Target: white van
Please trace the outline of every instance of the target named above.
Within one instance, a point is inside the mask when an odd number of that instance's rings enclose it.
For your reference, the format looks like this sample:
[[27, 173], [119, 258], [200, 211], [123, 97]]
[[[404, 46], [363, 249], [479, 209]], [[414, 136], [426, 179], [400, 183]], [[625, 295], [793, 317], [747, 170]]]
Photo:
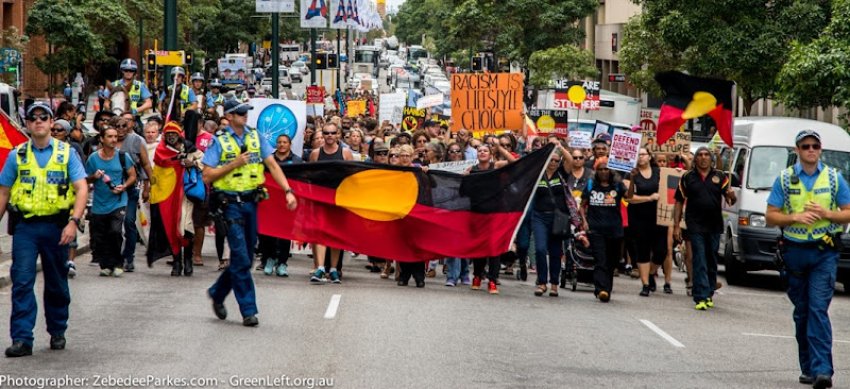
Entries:
[[24, 125], [22, 118], [19, 117], [18, 106], [18, 102], [15, 95], [15, 88], [5, 83], [0, 83], [0, 108], [14, 121], [19, 124]]
[[[809, 129], [817, 131], [821, 135], [823, 148], [822, 160], [826, 165], [836, 168], [846, 179], [850, 173], [850, 135], [839, 126], [813, 120], [782, 117], [744, 117], [735, 119], [734, 126], [733, 147], [725, 146], [719, 150], [720, 166], [730, 175], [732, 188], [736, 193], [738, 201], [732, 208], [724, 203], [724, 232], [721, 236], [719, 252], [726, 266], [727, 281], [731, 284], [740, 283], [746, 276], [746, 271], [777, 270], [774, 262], [777, 239], [780, 233], [779, 228], [766, 226], [765, 219], [767, 200], [775, 180], [782, 170], [796, 162], [795, 137], [800, 130]], [[839, 266], [838, 281], [850, 287], [850, 253], [842, 253]]]

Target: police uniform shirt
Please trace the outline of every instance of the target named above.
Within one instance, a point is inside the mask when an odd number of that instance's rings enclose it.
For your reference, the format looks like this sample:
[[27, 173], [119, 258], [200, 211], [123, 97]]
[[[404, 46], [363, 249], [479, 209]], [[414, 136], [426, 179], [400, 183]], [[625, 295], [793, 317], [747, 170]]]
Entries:
[[682, 177], [675, 195], [676, 201], [684, 203], [687, 199], [687, 204], [685, 212], [685, 218], [688, 230], [693, 233], [719, 233], [723, 231], [722, 198], [730, 185], [729, 178], [720, 170], [712, 169], [704, 178], [698, 170], [687, 171]]
[[[139, 81], [140, 87], [140, 100], [137, 104], [141, 105], [143, 101], [152, 97], [151, 93], [145, 84]], [[106, 88], [104, 94], [104, 98], [110, 98], [111, 92], [109, 88]], [[119, 80], [119, 85], [123, 86], [126, 84], [124, 79]]]
[[[818, 162], [817, 168], [813, 175], [810, 175], [802, 169], [802, 165], [798, 162], [793, 167], [794, 173], [807, 190], [811, 191], [817, 179], [824, 167], [823, 162]], [[785, 203], [785, 193], [782, 187], [781, 181], [778, 176], [774, 183], [770, 194], [767, 201], [768, 205], [782, 209]], [[844, 207], [850, 205], [850, 189], [843, 175], [839, 171], [838, 178], [838, 187], [836, 203], [839, 207]]]
[[213, 95], [212, 92], [208, 92], [205, 98], [205, 102], [206, 108], [214, 108], [216, 104], [216, 100], [220, 98], [222, 99], [219, 103], [223, 104], [224, 101], [223, 94], [220, 93], [216, 96]]
[[[221, 157], [222, 147], [218, 140], [218, 135], [213, 137], [212, 141], [204, 154], [202, 162], [204, 165], [212, 167], [218, 167]], [[274, 150], [268, 141], [260, 133], [258, 135], [260, 146], [260, 157], [263, 161], [274, 152]], [[246, 125], [242, 137], [237, 136], [232, 128], [229, 126], [224, 129], [233, 137], [240, 148], [244, 143], [244, 137], [249, 133], [249, 129]], [[242, 153], [237, 149], [237, 155]]]
[[[14, 150], [8, 154], [4, 167], [0, 173], [0, 186], [11, 188], [17, 179], [18, 168], [17, 159], [17, 152]], [[69, 184], [87, 177], [80, 157], [76, 150], [72, 148], [70, 154], [70, 159], [67, 166], [69, 180]], [[44, 168], [52, 156], [53, 152], [53, 143], [51, 139], [51, 143], [47, 147], [40, 149], [32, 145], [33, 153], [39, 166]], [[66, 144], [67, 148], [71, 146]]]
[[[183, 87], [188, 89], [188, 94], [187, 99], [189, 100], [185, 102], [186, 105], [190, 105], [196, 102], [196, 95], [193, 90], [193, 89], [189, 87], [185, 84], [181, 84]], [[166, 93], [164, 92], [160, 92], [159, 99], [161, 101], [166, 101]], [[169, 87], [169, 91], [173, 90], [173, 85]], [[181, 99], [179, 95], [174, 99], [178, 100]]]

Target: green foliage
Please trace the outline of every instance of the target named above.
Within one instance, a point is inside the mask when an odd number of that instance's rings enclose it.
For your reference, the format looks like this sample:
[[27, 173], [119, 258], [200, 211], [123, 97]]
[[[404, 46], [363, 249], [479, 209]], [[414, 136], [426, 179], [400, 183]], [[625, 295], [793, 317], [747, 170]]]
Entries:
[[620, 53], [621, 67], [635, 86], [652, 91], [659, 90], [652, 77], [656, 72], [668, 70], [683, 70], [695, 75], [735, 80], [738, 85], [738, 94], [744, 101], [746, 112], [757, 99], [773, 97], [778, 88], [776, 77], [788, 57], [792, 41], [808, 42], [815, 38], [825, 25], [829, 16], [828, 0], [723, 0], [696, 2], [685, 2], [678, 0], [636, 0], [643, 8], [643, 13], [632, 18], [626, 26]]
[[595, 58], [594, 53], [577, 47], [572, 45], [563, 45], [549, 49], [537, 51], [532, 54], [529, 61], [528, 66], [531, 72], [530, 80], [530, 84], [537, 87], [545, 87], [554, 79], [564, 79], [579, 80], [587, 78], [595, 78], [599, 73], [595, 65]]

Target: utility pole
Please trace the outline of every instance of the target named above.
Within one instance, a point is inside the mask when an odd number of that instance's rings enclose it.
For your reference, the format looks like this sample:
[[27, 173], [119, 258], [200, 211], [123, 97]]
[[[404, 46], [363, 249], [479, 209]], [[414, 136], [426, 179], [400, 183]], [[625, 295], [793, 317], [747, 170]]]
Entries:
[[337, 90], [341, 90], [341, 61], [340, 62], [341, 56], [341, 30], [336, 30], [337, 46], [337, 58], [336, 65], [337, 63], [336, 76], [336, 80]]
[[277, 99], [280, 95], [279, 84], [280, 80], [279, 79], [280, 75], [279, 66], [280, 44], [279, 43], [280, 39], [279, 22], [279, 13], [271, 13], [272, 31], [272, 38], [271, 51], [272, 59], [271, 57], [272, 67], [272, 96]]
[[[177, 50], [177, 0], [164, 0], [164, 6], [165, 10], [164, 15], [164, 40], [165, 50], [170, 51]], [[165, 76], [164, 78], [166, 87], [170, 85], [172, 81], [170, 74], [171, 66], [164, 67]]]
[[311, 85], [316, 85], [316, 72], [315, 65], [316, 55], [316, 50], [317, 30], [314, 28], [312, 28], [310, 37], [311, 41], [311, 46], [310, 50], [311, 54], [310, 77]]

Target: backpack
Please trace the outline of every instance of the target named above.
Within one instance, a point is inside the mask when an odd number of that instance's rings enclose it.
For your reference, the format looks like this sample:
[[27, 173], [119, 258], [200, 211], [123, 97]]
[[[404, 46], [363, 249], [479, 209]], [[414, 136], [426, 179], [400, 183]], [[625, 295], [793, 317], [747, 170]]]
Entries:
[[189, 199], [191, 201], [195, 203], [203, 203], [206, 198], [206, 187], [203, 182], [200, 170], [196, 168], [193, 167], [184, 169], [183, 179], [184, 193]]

